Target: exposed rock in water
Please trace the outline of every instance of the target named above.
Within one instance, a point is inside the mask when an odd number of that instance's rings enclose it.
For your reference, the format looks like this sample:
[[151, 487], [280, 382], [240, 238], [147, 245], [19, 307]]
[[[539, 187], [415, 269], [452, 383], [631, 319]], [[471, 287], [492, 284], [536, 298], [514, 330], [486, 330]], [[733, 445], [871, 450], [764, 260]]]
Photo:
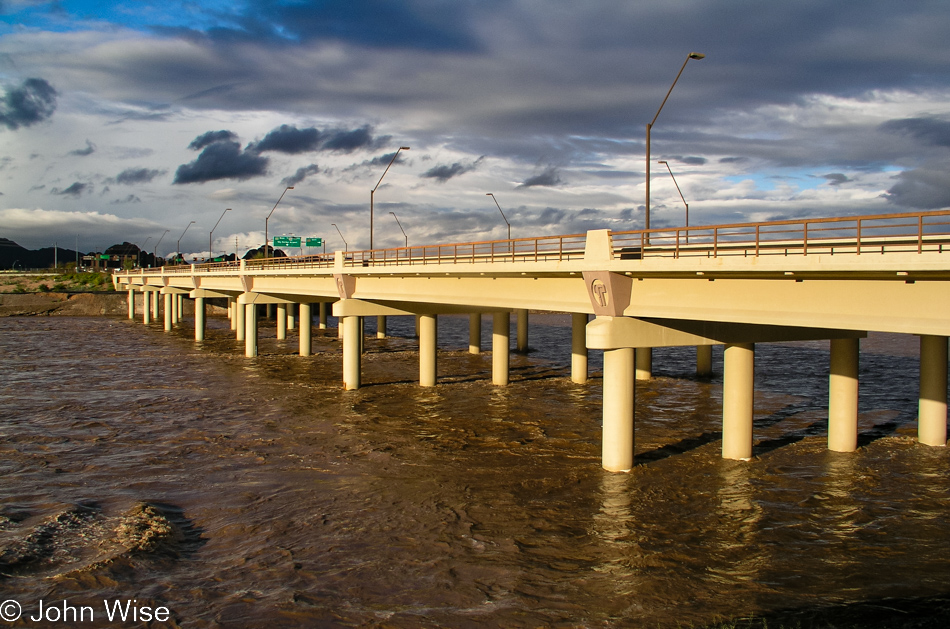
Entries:
[[24, 570], [30, 569], [36, 564], [52, 562], [55, 554], [61, 546], [60, 542], [71, 533], [88, 526], [99, 514], [99, 508], [93, 503], [81, 503], [47, 518], [33, 529], [23, 538], [14, 540], [0, 549], [0, 574], [5, 575], [16, 574]]

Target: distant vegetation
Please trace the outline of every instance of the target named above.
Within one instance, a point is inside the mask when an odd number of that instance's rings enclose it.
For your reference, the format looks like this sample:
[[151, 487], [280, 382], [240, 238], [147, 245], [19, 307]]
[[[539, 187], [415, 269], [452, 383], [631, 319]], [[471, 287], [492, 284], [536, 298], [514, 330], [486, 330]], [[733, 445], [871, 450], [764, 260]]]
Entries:
[[73, 272], [60, 269], [59, 272], [54, 271], [44, 274], [14, 274], [6, 273], [0, 274], [0, 293], [94, 292], [113, 291], [114, 287], [109, 274], [92, 272]]

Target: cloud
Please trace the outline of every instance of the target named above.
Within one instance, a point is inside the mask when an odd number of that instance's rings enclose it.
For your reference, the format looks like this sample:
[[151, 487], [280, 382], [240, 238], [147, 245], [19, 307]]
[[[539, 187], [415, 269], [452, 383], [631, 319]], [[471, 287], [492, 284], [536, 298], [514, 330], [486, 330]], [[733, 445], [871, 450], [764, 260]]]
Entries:
[[228, 130], [220, 130], [218, 131], [209, 131], [199, 136], [189, 144], [188, 148], [194, 150], [200, 150], [205, 147], [216, 142], [231, 141], [237, 141], [239, 136]]
[[431, 168], [420, 176], [423, 178], [431, 178], [435, 179], [441, 183], [443, 183], [454, 177], [461, 175], [476, 169], [479, 163], [483, 160], [483, 156], [472, 162], [455, 162], [450, 165], [437, 165]]
[[707, 163], [707, 159], [703, 157], [693, 156], [674, 156], [672, 159], [684, 164], [691, 165], [703, 165]]
[[374, 139], [371, 126], [366, 125], [352, 130], [337, 128], [321, 131], [314, 127], [299, 129], [292, 125], [285, 124], [269, 132], [261, 141], [251, 144], [247, 149], [257, 152], [273, 151], [291, 154], [319, 151], [350, 153], [362, 148], [377, 148], [389, 140], [389, 135]]
[[548, 168], [541, 173], [528, 178], [517, 187], [520, 188], [525, 188], [539, 186], [555, 186], [562, 183], [557, 168], [552, 166]]
[[913, 118], [897, 119], [888, 121], [880, 125], [881, 129], [888, 132], [911, 136], [927, 145], [945, 147], [950, 148], [950, 121], [936, 117], [917, 117]]
[[86, 148], [82, 149], [77, 149], [69, 152], [68, 155], [79, 156], [86, 156], [90, 155], [95, 152], [96, 146], [92, 142], [87, 139], [86, 142]]
[[215, 141], [206, 145], [195, 161], [178, 166], [174, 179], [173, 184], [198, 183], [222, 179], [233, 179], [244, 180], [267, 174], [268, 159], [250, 151], [242, 151], [239, 143], [234, 141]]
[[891, 187], [884, 196], [890, 202], [901, 206], [925, 210], [940, 209], [950, 207], [950, 180], [946, 177], [950, 162], [939, 165], [905, 171], [897, 175], [898, 182]]
[[117, 204], [140, 203], [141, 199], [137, 196], [133, 194], [129, 194], [128, 196], [123, 199], [114, 200], [109, 204], [117, 205]]
[[65, 189], [53, 188], [50, 190], [50, 194], [65, 196], [71, 196], [78, 197], [91, 188], [90, 184], [78, 182], [75, 182]]
[[853, 180], [842, 173], [830, 173], [820, 176], [825, 179], [826, 179], [831, 186], [838, 186]]
[[131, 185], [150, 182], [156, 177], [165, 174], [165, 170], [150, 169], [144, 168], [129, 168], [119, 173], [112, 181], [118, 184]]
[[22, 126], [30, 126], [51, 117], [56, 108], [56, 100], [57, 92], [46, 80], [38, 78], [28, 78], [19, 87], [8, 89], [0, 102], [0, 124], [4, 125], [11, 130], [15, 130]]
[[294, 186], [302, 181], [310, 175], [321, 172], [319, 168], [316, 164], [310, 164], [309, 166], [303, 167], [297, 169], [296, 173], [281, 180], [281, 185], [286, 186]]

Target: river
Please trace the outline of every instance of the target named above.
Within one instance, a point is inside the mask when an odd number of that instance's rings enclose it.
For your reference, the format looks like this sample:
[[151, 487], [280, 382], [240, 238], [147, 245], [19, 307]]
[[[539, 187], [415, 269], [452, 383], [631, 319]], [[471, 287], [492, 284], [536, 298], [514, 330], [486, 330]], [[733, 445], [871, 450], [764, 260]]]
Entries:
[[[584, 386], [570, 382], [570, 319], [560, 315], [532, 315], [529, 354], [512, 354], [510, 386], [491, 385], [491, 354], [468, 355], [468, 317], [439, 317], [439, 386], [420, 388], [411, 318], [390, 318], [388, 340], [366, 339], [361, 390], [342, 391], [340, 342], [334, 330], [314, 331], [313, 357], [298, 357], [296, 335], [278, 343], [272, 324], [261, 323], [259, 358], [247, 359], [222, 318], [211, 318], [206, 342], [194, 343], [190, 321], [170, 333], [120, 318], [0, 318], [0, 599], [18, 602], [24, 614], [12, 627], [64, 626], [51, 617], [32, 622], [41, 603], [93, 608], [96, 619], [82, 626], [108, 626], [102, 601], [134, 601], [131, 606], [169, 612], [155, 627], [699, 627], [724, 619], [786, 610], [900, 598], [945, 597], [950, 589], [950, 452], [916, 443], [917, 349], [915, 337], [875, 334], [861, 342], [860, 449], [850, 455], [826, 451], [828, 342], [765, 344], [756, 346], [755, 457], [750, 463], [721, 460], [721, 347], [714, 352], [714, 378], [696, 378], [692, 349], [655, 349], [653, 380], [637, 385], [636, 467], [630, 474], [611, 474], [600, 469], [601, 387], [599, 353], [591, 352], [592, 380]], [[485, 319], [483, 346], [490, 347], [490, 323]]]

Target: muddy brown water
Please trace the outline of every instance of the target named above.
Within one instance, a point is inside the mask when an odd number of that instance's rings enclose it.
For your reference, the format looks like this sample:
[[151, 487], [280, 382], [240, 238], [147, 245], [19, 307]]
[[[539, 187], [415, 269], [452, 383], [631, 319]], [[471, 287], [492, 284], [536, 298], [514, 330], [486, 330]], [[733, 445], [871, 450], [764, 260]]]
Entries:
[[[655, 380], [637, 385], [636, 468], [631, 474], [609, 474], [599, 466], [601, 393], [599, 354], [591, 352], [592, 382], [570, 383], [570, 319], [564, 315], [532, 316], [529, 355], [513, 354], [511, 386], [491, 386], [491, 354], [467, 354], [468, 317], [440, 317], [439, 386], [421, 389], [410, 319], [390, 318], [388, 340], [366, 339], [362, 390], [341, 391], [341, 356], [336, 331], [315, 332], [313, 357], [296, 357], [297, 338], [276, 342], [272, 324], [261, 324], [260, 357], [247, 360], [222, 319], [210, 319], [207, 341], [196, 345], [188, 322], [171, 333], [118, 318], [0, 318], [0, 601], [17, 600], [24, 614], [14, 626], [63, 626], [63, 622], [30, 621], [40, 602], [94, 607], [97, 619], [82, 626], [106, 626], [102, 601], [121, 600], [170, 611], [170, 620], [149, 626], [231, 627], [685, 627], [774, 610], [897, 597], [940, 596], [950, 591], [950, 453], [916, 444], [917, 349], [915, 337], [876, 334], [861, 342], [860, 451], [842, 455], [825, 450], [828, 342], [757, 345], [755, 459], [748, 463], [721, 460], [721, 378], [697, 379], [691, 349], [655, 350]], [[721, 350], [713, 363], [721, 375]]]

